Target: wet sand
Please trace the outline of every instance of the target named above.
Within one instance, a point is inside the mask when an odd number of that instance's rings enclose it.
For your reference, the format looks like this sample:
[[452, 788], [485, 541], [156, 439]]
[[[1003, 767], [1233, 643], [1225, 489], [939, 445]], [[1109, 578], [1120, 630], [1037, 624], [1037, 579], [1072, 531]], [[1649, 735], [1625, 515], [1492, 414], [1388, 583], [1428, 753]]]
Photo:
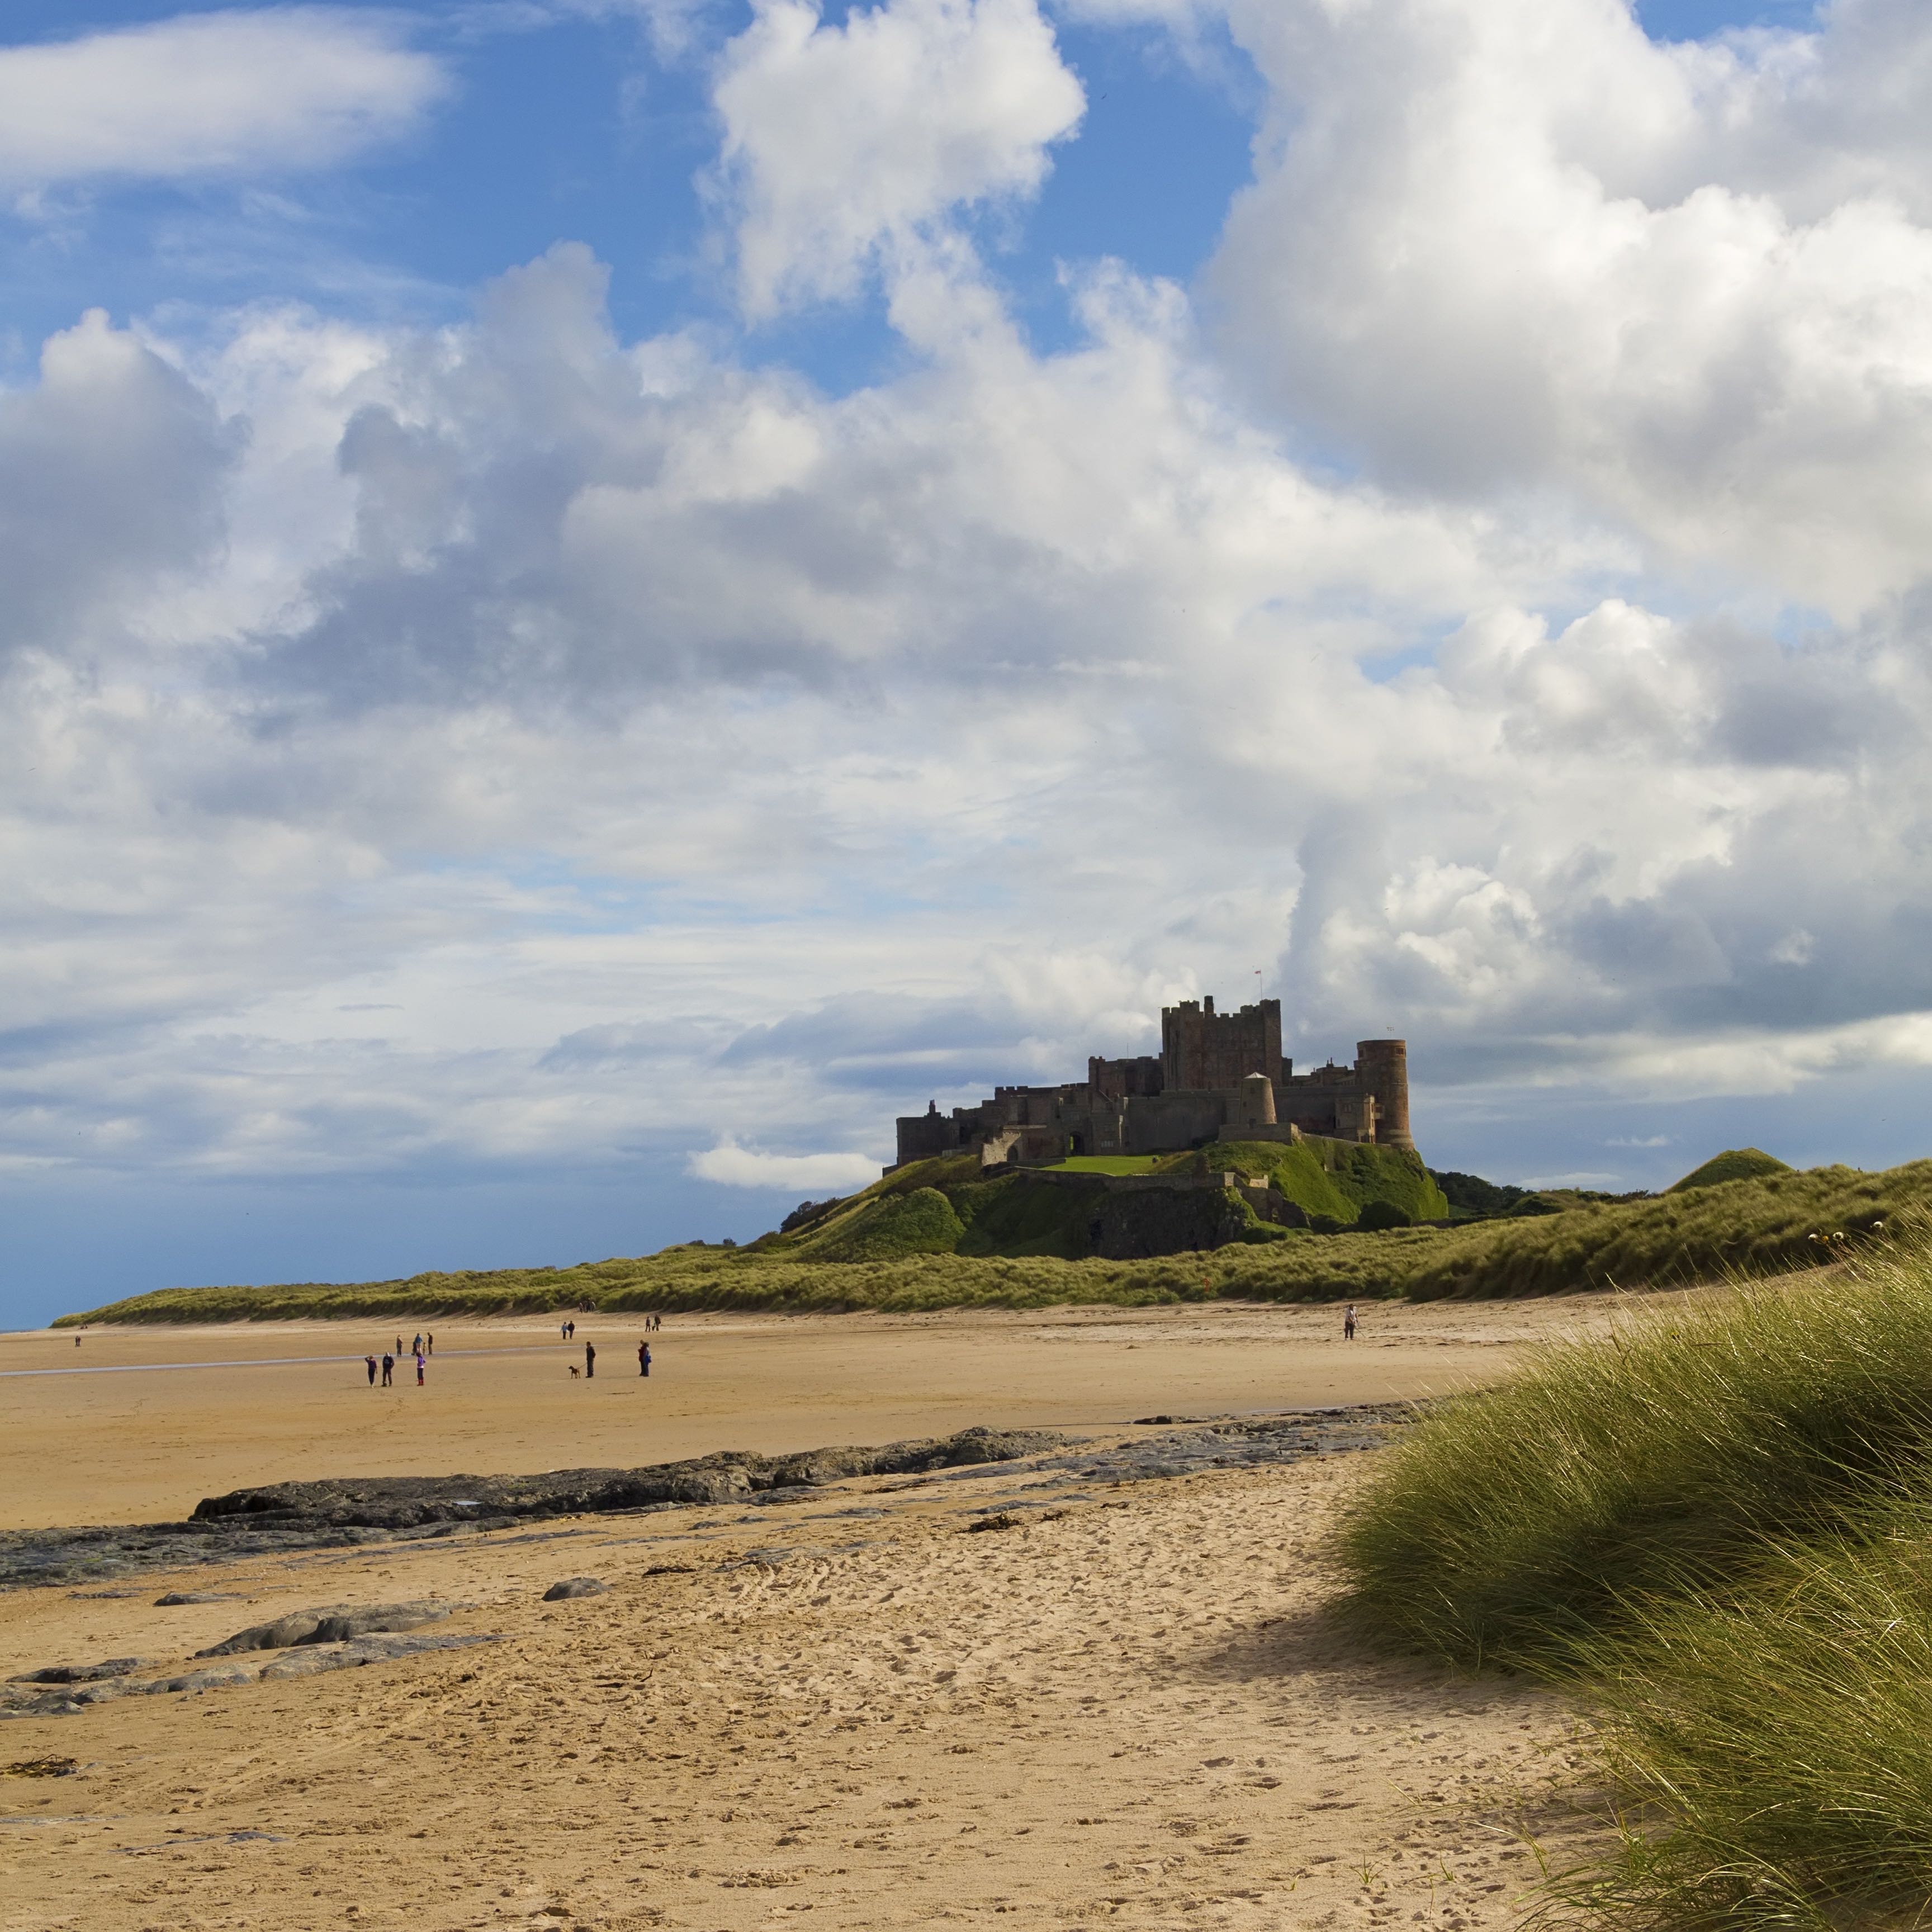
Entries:
[[[1500, 1304], [1370, 1305], [1355, 1343], [1343, 1343], [1340, 1306], [966, 1312], [916, 1316], [673, 1317], [654, 1335], [652, 1378], [638, 1376], [636, 1323], [582, 1316], [574, 1347], [540, 1318], [431, 1324], [437, 1347], [421, 1390], [405, 1358], [392, 1389], [368, 1388], [362, 1355], [395, 1345], [396, 1328], [332, 1322], [95, 1330], [0, 1335], [0, 1528], [178, 1519], [202, 1497], [251, 1484], [345, 1475], [520, 1472], [580, 1466], [632, 1466], [736, 1448], [771, 1452], [950, 1433], [964, 1426], [1106, 1428], [1153, 1413], [1220, 1414], [1399, 1399], [1444, 1392], [1504, 1374], [1525, 1343], [1606, 1319], [1606, 1298]], [[572, 1378], [588, 1341], [598, 1350], [596, 1379]]]

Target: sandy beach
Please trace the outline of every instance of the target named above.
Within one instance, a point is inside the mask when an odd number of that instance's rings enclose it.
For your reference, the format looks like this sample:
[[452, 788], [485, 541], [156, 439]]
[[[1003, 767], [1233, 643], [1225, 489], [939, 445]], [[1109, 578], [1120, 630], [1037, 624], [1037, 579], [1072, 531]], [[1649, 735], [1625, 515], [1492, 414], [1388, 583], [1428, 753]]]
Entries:
[[[1365, 1306], [1358, 1340], [1343, 1342], [1340, 1307], [1211, 1304], [1183, 1308], [963, 1311], [922, 1316], [679, 1316], [652, 1336], [652, 1376], [638, 1377], [637, 1321], [580, 1316], [574, 1345], [543, 1318], [408, 1324], [400, 1340], [432, 1331], [436, 1350], [420, 1390], [406, 1358], [390, 1390], [368, 1388], [362, 1357], [397, 1343], [394, 1325], [292, 1322], [212, 1328], [121, 1328], [0, 1335], [0, 1528], [178, 1517], [202, 1497], [251, 1483], [357, 1474], [490, 1473], [655, 1462], [733, 1448], [772, 1451], [945, 1433], [964, 1426], [1106, 1428], [1155, 1413], [1220, 1414], [1417, 1397], [1495, 1378], [1526, 1345], [1607, 1321], [1610, 1297], [1508, 1304]], [[586, 1342], [598, 1350], [595, 1380], [580, 1376]]]
[[[1117, 1483], [1000, 1466], [845, 1482], [770, 1506], [680, 1508], [156, 1572], [98, 1588], [21, 1588], [0, 1595], [0, 1674], [134, 1657], [152, 1678], [248, 1625], [315, 1606], [430, 1604], [435, 1649], [355, 1668], [118, 1700], [0, 1725], [0, 1928], [602, 1924], [613, 1927], [908, 1926], [944, 1920], [1244, 1927], [1508, 1924], [1535, 1870], [1522, 1832], [1562, 1839], [1570, 1716], [1547, 1695], [1510, 1681], [1465, 1682], [1368, 1650], [1334, 1614], [1324, 1542], [1338, 1502], [1373, 1462], [1362, 1454]], [[513, 1471], [937, 1434], [970, 1424], [1063, 1430], [1096, 1445], [1130, 1438], [1137, 1417], [1235, 1414], [1431, 1394], [1507, 1374], [1527, 1345], [1607, 1320], [1608, 1304], [1371, 1308], [1352, 1348], [1334, 1309], [1210, 1309], [671, 1322], [640, 1385], [631, 1328], [586, 1319], [600, 1373], [573, 1382], [554, 1327], [527, 1321], [440, 1328], [429, 1387], [368, 1390], [359, 1352], [383, 1338], [316, 1325], [6, 1337], [0, 1368], [110, 1370], [88, 1376], [16, 1375], [4, 1384], [8, 1526], [157, 1520], [239, 1484], [317, 1475]], [[580, 1576], [603, 1593], [545, 1603], [551, 1584]]]

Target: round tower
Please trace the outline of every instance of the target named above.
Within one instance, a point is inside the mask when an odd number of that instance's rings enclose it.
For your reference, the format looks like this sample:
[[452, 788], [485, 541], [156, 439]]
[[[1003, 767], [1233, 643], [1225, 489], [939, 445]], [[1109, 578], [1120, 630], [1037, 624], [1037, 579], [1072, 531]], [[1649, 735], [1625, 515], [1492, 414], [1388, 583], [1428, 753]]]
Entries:
[[1413, 1151], [1414, 1145], [1410, 1129], [1406, 1041], [1400, 1039], [1358, 1041], [1357, 1071], [1362, 1088], [1373, 1096], [1376, 1103], [1376, 1142]]

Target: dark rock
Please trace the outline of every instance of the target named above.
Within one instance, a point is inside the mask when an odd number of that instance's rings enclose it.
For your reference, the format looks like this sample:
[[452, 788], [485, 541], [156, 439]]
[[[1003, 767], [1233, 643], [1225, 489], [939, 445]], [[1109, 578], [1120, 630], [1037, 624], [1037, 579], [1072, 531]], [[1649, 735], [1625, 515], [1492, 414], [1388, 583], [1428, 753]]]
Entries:
[[196, 1693], [212, 1689], [226, 1688], [254, 1682], [257, 1674], [252, 1667], [240, 1665], [231, 1665], [176, 1674], [160, 1680], [114, 1688], [127, 1695], [152, 1695]]
[[542, 1601], [550, 1602], [593, 1596], [604, 1594], [609, 1586], [602, 1580], [590, 1577], [581, 1576], [561, 1580], [554, 1584], [544, 1594]]
[[290, 1613], [272, 1622], [247, 1628], [220, 1643], [195, 1653], [202, 1658], [232, 1655], [252, 1651], [344, 1642], [370, 1633], [409, 1630], [448, 1615], [448, 1605], [418, 1602], [385, 1606], [338, 1606]]
[[88, 1665], [52, 1666], [13, 1676], [8, 1682], [22, 1684], [68, 1684], [86, 1683], [124, 1676], [142, 1667], [148, 1660], [135, 1657], [108, 1660]]
[[178, 1592], [167, 1593], [154, 1600], [154, 1606], [159, 1607], [176, 1606], [234, 1600], [234, 1594], [196, 1592]]
[[496, 1634], [373, 1634], [296, 1649], [262, 1666], [238, 1662], [176, 1672], [158, 1679], [134, 1682], [124, 1678], [48, 1691], [33, 1697], [0, 1685], [0, 1718], [76, 1715], [95, 1704], [128, 1696], [176, 1694], [190, 1695], [389, 1662], [429, 1652], [453, 1650], [503, 1640]]
[[434, 1652], [449, 1651], [503, 1640], [495, 1634], [446, 1635], [369, 1636], [334, 1647], [303, 1649], [271, 1663], [260, 1672], [260, 1681], [268, 1682], [383, 1663]]

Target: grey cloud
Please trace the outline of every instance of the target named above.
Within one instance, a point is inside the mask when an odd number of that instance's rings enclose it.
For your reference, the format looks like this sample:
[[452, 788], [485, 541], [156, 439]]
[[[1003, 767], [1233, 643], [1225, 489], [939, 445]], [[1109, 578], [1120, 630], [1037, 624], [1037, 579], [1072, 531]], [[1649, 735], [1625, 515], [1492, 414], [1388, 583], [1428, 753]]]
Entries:
[[[1176, 492], [1199, 488], [1192, 456], [1169, 446], [1183, 433], [1206, 462], [1276, 473], [1279, 462], [1212, 424], [1142, 424], [1130, 413], [1139, 373], [1131, 352], [1078, 375], [1089, 403], [1064, 434], [1047, 422], [988, 444], [982, 418], [1009, 406], [997, 376], [968, 358], [912, 376], [890, 393], [828, 400], [784, 372], [748, 374], [674, 344], [626, 351], [614, 339], [603, 306], [605, 273], [582, 248], [568, 244], [506, 278], [480, 302], [476, 325], [435, 359], [404, 342], [368, 386], [391, 392], [348, 416], [338, 462], [356, 499], [356, 542], [309, 578], [300, 628], [262, 634], [245, 675], [254, 697], [348, 712], [398, 703], [499, 702], [606, 715], [608, 702], [694, 686], [787, 682], [868, 700], [894, 675], [968, 686], [1064, 664], [1094, 668], [1172, 652], [1186, 628], [1171, 575], [1212, 569], [1185, 520], [1207, 512]], [[1148, 552], [1122, 542], [1123, 520], [1180, 515]], [[1313, 517], [1289, 538], [1320, 554]], [[1264, 578], [1263, 553], [1246, 550], [1238, 568]], [[1376, 514], [1366, 503], [1348, 508], [1366, 530]], [[1044, 488], [1058, 464], [1067, 488]]]
[[1074, 1065], [1075, 1048], [1069, 1044], [1064, 1066], [1040, 1075], [1038, 1064], [1053, 1052], [1018, 1012], [999, 1004], [913, 1000], [903, 994], [862, 994], [844, 996], [740, 1034], [721, 1056], [723, 1064], [748, 1066], [788, 1061], [812, 1070], [815, 1077], [831, 1087], [901, 1096], [930, 1087], [935, 1093], [997, 1082], [1007, 1084], [1033, 1077], [1068, 1078], [1085, 1076], [1084, 1055]]
[[218, 421], [207, 396], [154, 353], [94, 312], [46, 344], [38, 386], [0, 397], [0, 571], [7, 583], [0, 645], [12, 651], [29, 646], [66, 655], [111, 641], [121, 627], [112, 621], [171, 573], [185, 573], [211, 558], [223, 536], [220, 488], [237, 452], [235, 438]]
[[679, 1016], [648, 1021], [611, 1022], [578, 1029], [560, 1038], [536, 1060], [542, 1072], [566, 1075], [595, 1072], [626, 1072], [655, 1064], [682, 1064], [716, 1058], [719, 1047], [732, 1036], [729, 1022], [716, 1016]]

